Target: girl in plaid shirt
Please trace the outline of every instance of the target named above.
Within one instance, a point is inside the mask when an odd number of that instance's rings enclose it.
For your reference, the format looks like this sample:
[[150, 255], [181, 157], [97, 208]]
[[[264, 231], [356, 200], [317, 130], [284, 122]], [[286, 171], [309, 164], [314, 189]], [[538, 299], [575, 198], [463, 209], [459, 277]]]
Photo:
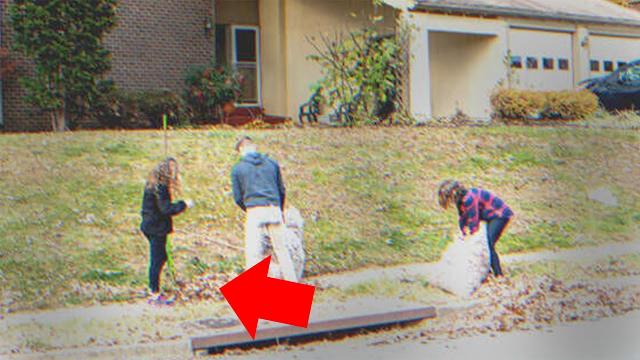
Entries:
[[490, 263], [493, 274], [498, 277], [503, 275], [498, 255], [495, 249], [495, 245], [501, 236], [514, 214], [512, 210], [499, 198], [490, 192], [480, 188], [475, 188], [467, 189], [457, 181], [448, 180], [441, 183], [438, 193], [438, 198], [440, 206], [446, 209], [454, 202], [458, 210], [459, 218], [459, 225], [463, 235], [471, 235], [479, 231], [480, 221], [487, 221], [487, 238], [490, 251]]

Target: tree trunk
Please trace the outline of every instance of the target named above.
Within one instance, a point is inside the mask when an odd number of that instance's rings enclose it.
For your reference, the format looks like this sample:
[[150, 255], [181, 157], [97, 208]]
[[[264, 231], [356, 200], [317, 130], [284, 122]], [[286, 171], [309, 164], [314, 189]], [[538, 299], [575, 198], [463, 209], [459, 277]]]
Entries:
[[65, 113], [64, 109], [55, 109], [57, 110], [53, 110], [50, 112], [50, 116], [52, 127], [52, 131], [57, 132], [62, 132], [67, 130], [65, 118]]

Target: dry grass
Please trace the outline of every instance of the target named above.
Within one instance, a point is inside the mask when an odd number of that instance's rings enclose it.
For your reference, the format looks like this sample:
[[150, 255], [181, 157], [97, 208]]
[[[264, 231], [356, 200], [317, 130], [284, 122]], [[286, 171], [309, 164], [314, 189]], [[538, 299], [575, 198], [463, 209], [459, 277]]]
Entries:
[[[291, 204], [299, 208], [307, 221], [308, 273], [317, 274], [369, 266], [436, 260], [446, 244], [450, 227], [455, 223], [455, 213], [443, 213], [435, 206], [434, 191], [439, 180], [452, 177], [496, 191], [513, 207], [518, 217], [498, 247], [503, 253], [636, 239], [638, 232], [640, 200], [639, 186], [640, 134], [634, 131], [556, 128], [503, 127], [444, 129], [422, 128], [301, 129], [248, 132], [282, 166]], [[146, 285], [147, 244], [138, 231], [140, 202], [144, 178], [152, 165], [163, 157], [161, 133], [152, 131], [124, 132], [111, 131], [62, 134], [4, 135], [0, 137], [0, 213], [0, 286], [5, 305], [15, 309], [129, 299]], [[184, 197], [197, 200], [197, 208], [175, 220], [176, 263], [181, 277], [188, 282], [198, 271], [231, 272], [240, 270], [243, 216], [231, 200], [229, 172], [237, 156], [231, 151], [238, 132], [231, 130], [179, 130], [170, 134], [170, 153], [179, 159], [183, 170]], [[608, 208], [587, 199], [588, 188], [605, 185], [613, 191], [621, 202], [619, 208]]]

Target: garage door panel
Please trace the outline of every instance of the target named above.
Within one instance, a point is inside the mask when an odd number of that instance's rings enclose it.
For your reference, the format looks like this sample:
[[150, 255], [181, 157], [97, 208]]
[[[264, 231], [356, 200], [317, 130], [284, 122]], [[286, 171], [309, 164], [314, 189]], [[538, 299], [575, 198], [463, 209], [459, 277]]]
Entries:
[[618, 68], [621, 63], [627, 63], [634, 60], [640, 59], [640, 38], [612, 36], [592, 35], [589, 40], [590, 58], [592, 63], [591, 70], [592, 77], [607, 74]]
[[513, 85], [518, 88], [545, 91], [573, 89], [574, 85], [573, 76], [572, 33], [518, 29], [511, 29], [509, 35], [509, 46], [512, 56], [520, 60], [520, 66], [514, 69], [515, 80]]

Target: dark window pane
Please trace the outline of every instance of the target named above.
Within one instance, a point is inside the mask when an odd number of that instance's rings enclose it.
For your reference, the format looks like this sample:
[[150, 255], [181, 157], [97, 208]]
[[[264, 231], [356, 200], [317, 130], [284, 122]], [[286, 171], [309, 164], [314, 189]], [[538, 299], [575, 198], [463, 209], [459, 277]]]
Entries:
[[538, 69], [538, 59], [534, 57], [527, 57], [527, 69]]
[[255, 30], [247, 29], [239, 29], [235, 31], [236, 41], [236, 61], [241, 62], [257, 62], [256, 45], [256, 34]]
[[590, 67], [592, 72], [599, 72], [600, 70], [600, 62], [597, 60], [591, 60], [590, 63]]
[[543, 68], [546, 70], [553, 70], [554, 68], [554, 59], [550, 58], [543, 58]]
[[520, 69], [523, 67], [522, 58], [521, 56], [512, 56], [511, 59], [511, 67]]
[[603, 65], [604, 67], [604, 71], [608, 72], [612, 72], [614, 69], [613, 62], [611, 61], [604, 61]]
[[617, 63], [618, 68], [622, 68], [626, 66], [627, 63], [622, 61], [621, 61]]
[[569, 70], [569, 63], [568, 59], [558, 59], [558, 68], [561, 70]]

